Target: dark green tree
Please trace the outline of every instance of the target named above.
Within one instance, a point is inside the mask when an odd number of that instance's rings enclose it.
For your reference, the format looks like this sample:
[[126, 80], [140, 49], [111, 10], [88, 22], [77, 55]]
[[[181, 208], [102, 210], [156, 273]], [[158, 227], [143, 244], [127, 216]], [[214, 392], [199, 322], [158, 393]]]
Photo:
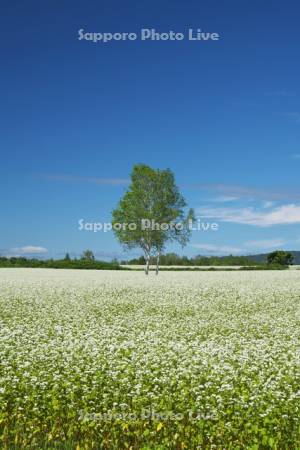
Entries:
[[292, 264], [293, 264], [293, 259], [294, 259], [293, 255], [289, 252], [285, 251], [274, 251], [268, 255], [267, 260], [268, 264], [275, 264], [284, 266], [288, 266]]
[[88, 261], [94, 261], [95, 259], [95, 257], [92, 251], [88, 249], [86, 250], [82, 253], [81, 260]]
[[194, 220], [194, 215], [193, 210], [186, 211], [186, 201], [180, 193], [175, 181], [174, 175], [170, 169], [162, 170], [156, 170], [144, 164], [134, 165], [131, 175], [131, 184], [116, 208], [112, 213], [113, 230], [117, 238], [126, 249], [141, 248], [144, 253], [146, 264], [144, 273], [148, 274], [149, 270], [150, 257], [156, 256], [156, 274], [158, 274], [160, 255], [168, 241], [174, 241], [179, 242], [183, 247], [188, 241], [191, 233], [190, 222]]

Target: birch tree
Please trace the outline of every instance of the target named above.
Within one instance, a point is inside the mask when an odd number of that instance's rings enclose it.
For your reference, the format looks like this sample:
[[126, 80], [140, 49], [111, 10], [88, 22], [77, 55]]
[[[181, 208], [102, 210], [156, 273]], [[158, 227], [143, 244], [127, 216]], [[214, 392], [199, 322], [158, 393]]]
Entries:
[[134, 165], [131, 175], [131, 184], [112, 213], [112, 225], [116, 237], [126, 250], [137, 248], [142, 249], [145, 257], [145, 274], [148, 275], [149, 271], [150, 257], [156, 257], [156, 275], [159, 270], [159, 258], [167, 242], [175, 241], [184, 246], [188, 242], [191, 232], [190, 222], [194, 220], [193, 210], [186, 211], [187, 204], [176, 185], [174, 175], [170, 169], [162, 170], [156, 170], [144, 164]]

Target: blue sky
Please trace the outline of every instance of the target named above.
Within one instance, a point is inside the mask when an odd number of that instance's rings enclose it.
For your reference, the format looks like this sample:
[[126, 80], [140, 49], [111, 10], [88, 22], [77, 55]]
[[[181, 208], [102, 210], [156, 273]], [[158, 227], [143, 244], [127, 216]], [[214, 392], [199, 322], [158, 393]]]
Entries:
[[[219, 222], [219, 231], [194, 232], [190, 243], [184, 250], [172, 245], [167, 248], [187, 255], [267, 252], [275, 248], [300, 249], [300, 117], [299, 58], [300, 30], [299, 26], [300, 6], [297, 1], [224, 0], [220, 1], [79, 1], [13, 1], [3, 3], [0, 46], [2, 65], [1, 69], [0, 140], [1, 162], [0, 168], [1, 192], [0, 254], [57, 257], [67, 252], [78, 255], [86, 248], [92, 248], [99, 258], [121, 257], [122, 250], [112, 233], [78, 231], [78, 219], [88, 222], [107, 222], [126, 186], [132, 165], [142, 162], [158, 168], [171, 168], [186, 199], [204, 221]], [[219, 33], [220, 41], [131, 41], [91, 42], [78, 39], [78, 29], [88, 32], [130, 32], [139, 34], [142, 28], [153, 28], [160, 32], [176, 31], [186, 34], [189, 28]]]

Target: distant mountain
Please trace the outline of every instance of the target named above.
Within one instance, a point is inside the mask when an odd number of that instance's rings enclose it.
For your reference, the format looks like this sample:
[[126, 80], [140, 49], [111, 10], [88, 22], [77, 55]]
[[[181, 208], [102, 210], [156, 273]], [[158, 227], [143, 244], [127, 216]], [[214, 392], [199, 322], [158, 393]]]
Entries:
[[[163, 266], [254, 266], [257, 264], [263, 264], [267, 262], [267, 257], [269, 253], [264, 254], [248, 255], [207, 256], [201, 255], [197, 255], [191, 258], [184, 256], [180, 256], [175, 253], [162, 254], [160, 258], [160, 265]], [[139, 265], [145, 265], [145, 260], [143, 256], [122, 262], [120, 264]], [[291, 251], [294, 257], [294, 264], [300, 265], [300, 251]], [[150, 263], [152, 264], [156, 264], [156, 258], [151, 258]]]
[[[264, 263], [267, 261], [267, 257], [269, 253], [265, 254], [260, 254], [252, 255], [248, 255], [247, 258], [254, 261], [258, 263]], [[300, 251], [290, 251], [290, 252], [294, 257], [294, 262], [292, 262], [296, 265], [300, 265]]]

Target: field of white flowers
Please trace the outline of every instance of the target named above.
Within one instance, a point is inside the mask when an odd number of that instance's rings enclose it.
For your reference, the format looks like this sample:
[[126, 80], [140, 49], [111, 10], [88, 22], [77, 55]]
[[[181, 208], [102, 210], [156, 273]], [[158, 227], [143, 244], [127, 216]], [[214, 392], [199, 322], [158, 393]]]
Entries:
[[141, 272], [85, 271], [33, 269], [0, 269], [0, 405], [1, 449], [191, 449], [279, 449], [300, 449], [300, 271], [205, 272], [163, 272], [157, 277], [151, 273], [148, 278]]

